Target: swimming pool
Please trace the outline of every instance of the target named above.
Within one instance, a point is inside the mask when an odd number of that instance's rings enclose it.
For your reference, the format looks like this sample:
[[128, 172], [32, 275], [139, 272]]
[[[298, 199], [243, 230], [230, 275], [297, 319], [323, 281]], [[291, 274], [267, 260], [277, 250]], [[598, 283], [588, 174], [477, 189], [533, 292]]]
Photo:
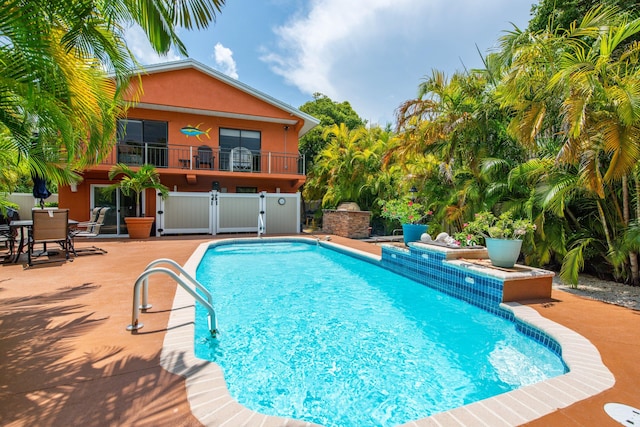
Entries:
[[215, 339], [210, 338], [204, 309], [196, 309], [196, 356], [216, 362], [222, 367], [231, 395], [242, 404], [258, 412], [304, 420], [329, 427], [374, 425], [389, 427], [444, 411], [564, 374], [567, 370], [560, 358], [547, 348], [518, 332], [514, 324], [474, 306], [364, 261], [314, 244], [283, 242], [219, 245], [206, 253], [197, 271], [197, 280], [212, 291], [219, 321], [220, 335]]
[[[449, 425], [467, 425], [482, 424], [496, 426], [511, 426], [520, 425], [599, 393], [613, 386], [614, 379], [609, 370], [603, 365], [597, 350], [590, 342], [574, 332], [539, 315], [537, 311], [516, 303], [501, 304], [504, 309], [510, 311], [518, 322], [543, 330], [561, 345], [564, 360], [570, 369], [569, 373], [490, 398], [436, 414], [422, 420], [417, 424], [410, 422], [406, 426], [423, 425], [424, 421]], [[204, 361], [196, 357], [194, 351], [194, 300], [186, 291], [178, 286], [160, 358], [162, 366], [170, 372], [184, 376], [192, 414], [206, 426], [230, 425], [286, 425], [290, 427], [309, 426], [309, 422], [258, 413], [242, 405], [229, 393], [223, 372], [218, 364]], [[251, 241], [282, 241], [282, 238], [264, 238], [258, 239], [224, 239], [201, 244], [184, 266], [186, 271], [194, 275], [208, 249], [216, 246]], [[380, 256], [369, 255], [343, 245], [322, 241], [318, 243], [360, 256], [372, 258], [378, 263]], [[311, 239], [302, 237], [289, 237], [287, 241], [307, 241]]]

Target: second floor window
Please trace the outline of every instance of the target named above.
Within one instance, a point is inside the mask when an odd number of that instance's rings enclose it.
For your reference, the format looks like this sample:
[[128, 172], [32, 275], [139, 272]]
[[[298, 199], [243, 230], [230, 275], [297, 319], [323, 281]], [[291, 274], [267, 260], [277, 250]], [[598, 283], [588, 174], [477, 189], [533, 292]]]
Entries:
[[220, 148], [225, 151], [229, 151], [234, 148], [241, 147], [246, 148], [257, 154], [258, 154], [261, 148], [261, 133], [258, 131], [240, 130], [236, 129], [220, 128]]
[[168, 126], [167, 122], [150, 120], [119, 119], [117, 123], [117, 138], [119, 144], [127, 144], [131, 145], [147, 143], [152, 144], [157, 146], [162, 145], [167, 145]]
[[168, 123], [163, 121], [126, 119], [119, 119], [117, 123], [118, 162], [134, 165], [140, 165], [144, 163], [152, 164], [158, 167], [167, 167], [168, 153]]
[[244, 130], [224, 128], [220, 128], [220, 136], [219, 140], [220, 148], [220, 165], [221, 169], [226, 170], [248, 172], [255, 172], [260, 170], [261, 133], [257, 131]]

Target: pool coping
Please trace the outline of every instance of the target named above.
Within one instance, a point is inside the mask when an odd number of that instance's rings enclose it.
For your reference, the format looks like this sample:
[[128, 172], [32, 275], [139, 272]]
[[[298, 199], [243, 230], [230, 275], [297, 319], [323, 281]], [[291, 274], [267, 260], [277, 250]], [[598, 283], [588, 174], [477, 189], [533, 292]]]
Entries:
[[[561, 345], [563, 359], [570, 370], [567, 374], [430, 416], [403, 424], [408, 427], [418, 427], [438, 425], [459, 426], [484, 424], [494, 426], [516, 426], [536, 419], [612, 388], [616, 379], [603, 363], [599, 352], [590, 341], [570, 329], [543, 317], [532, 308], [513, 302], [500, 304], [503, 308], [512, 312], [516, 318], [544, 331]], [[221, 368], [215, 363], [198, 359], [194, 353], [194, 333], [195, 300], [182, 287], [178, 285], [160, 358], [161, 365], [169, 372], [185, 377], [187, 395], [193, 415], [205, 426], [234, 426], [245, 425], [271, 427], [286, 425], [292, 427], [317, 425], [306, 421], [266, 415], [256, 412], [241, 405], [229, 393]], [[375, 261], [380, 257], [327, 241], [305, 237], [264, 238], [237, 238], [223, 239], [201, 243], [184, 265], [185, 271], [194, 277], [198, 266], [206, 250], [214, 245], [279, 240], [313, 242], [352, 254], [364, 260]]]

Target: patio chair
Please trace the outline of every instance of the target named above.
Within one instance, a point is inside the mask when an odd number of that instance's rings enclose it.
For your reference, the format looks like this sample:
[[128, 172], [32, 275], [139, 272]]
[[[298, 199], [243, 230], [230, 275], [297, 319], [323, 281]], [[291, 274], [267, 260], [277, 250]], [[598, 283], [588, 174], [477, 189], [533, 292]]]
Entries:
[[4, 258], [12, 259], [14, 254], [15, 246], [15, 239], [14, 234], [11, 228], [7, 224], [2, 224], [0, 227], [0, 244], [4, 244], [7, 250], [7, 254]]
[[16, 242], [18, 238], [18, 229], [10, 227], [11, 221], [20, 219], [18, 212], [11, 208], [7, 208], [7, 212], [6, 215], [1, 215], [0, 222], [0, 244], [4, 244], [4, 245], [8, 252], [4, 258], [11, 260], [14, 254]]
[[69, 231], [70, 241], [70, 249], [74, 254], [76, 256], [80, 254], [104, 254], [108, 252], [101, 248], [95, 246], [76, 248], [75, 241], [75, 237], [86, 238], [94, 238], [99, 236], [101, 227], [104, 225], [106, 214], [110, 207], [99, 207], [92, 210], [92, 216], [93, 221], [83, 222], [79, 223]]
[[252, 171], [252, 154], [250, 150], [244, 147], [236, 147], [231, 150], [231, 171]]
[[[46, 243], [57, 243], [65, 253], [65, 259], [69, 260], [69, 251], [71, 244], [68, 231], [68, 209], [47, 209], [43, 210], [35, 209], [32, 211], [33, 223], [28, 232], [27, 243], [28, 267], [34, 264], [32, 259], [35, 255], [34, 248], [36, 244], [43, 244], [45, 249], [41, 256], [46, 252]], [[57, 262], [59, 260], [48, 260], [37, 263]]]
[[214, 159], [211, 147], [204, 145], [199, 147], [198, 148], [198, 154], [196, 157], [196, 168], [201, 169], [213, 169]]

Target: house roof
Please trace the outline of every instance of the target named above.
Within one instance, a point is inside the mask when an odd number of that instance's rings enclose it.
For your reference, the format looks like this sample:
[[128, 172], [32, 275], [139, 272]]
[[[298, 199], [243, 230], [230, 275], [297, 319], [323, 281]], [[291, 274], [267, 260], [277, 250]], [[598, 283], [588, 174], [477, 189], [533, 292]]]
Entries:
[[[144, 75], [186, 69], [195, 69], [209, 76], [265, 102], [290, 114], [303, 121], [303, 125], [300, 130], [299, 136], [302, 136], [321, 122], [318, 119], [303, 112], [296, 108], [224, 74], [201, 63], [189, 58], [188, 59], [144, 66], [138, 73]], [[245, 119], [274, 122], [281, 122], [287, 125], [294, 125], [298, 120], [285, 120], [277, 118], [261, 117], [236, 113], [220, 112], [208, 111], [183, 107], [154, 105], [145, 103], [137, 103], [137, 107], [159, 110], [183, 112], [224, 117]]]

